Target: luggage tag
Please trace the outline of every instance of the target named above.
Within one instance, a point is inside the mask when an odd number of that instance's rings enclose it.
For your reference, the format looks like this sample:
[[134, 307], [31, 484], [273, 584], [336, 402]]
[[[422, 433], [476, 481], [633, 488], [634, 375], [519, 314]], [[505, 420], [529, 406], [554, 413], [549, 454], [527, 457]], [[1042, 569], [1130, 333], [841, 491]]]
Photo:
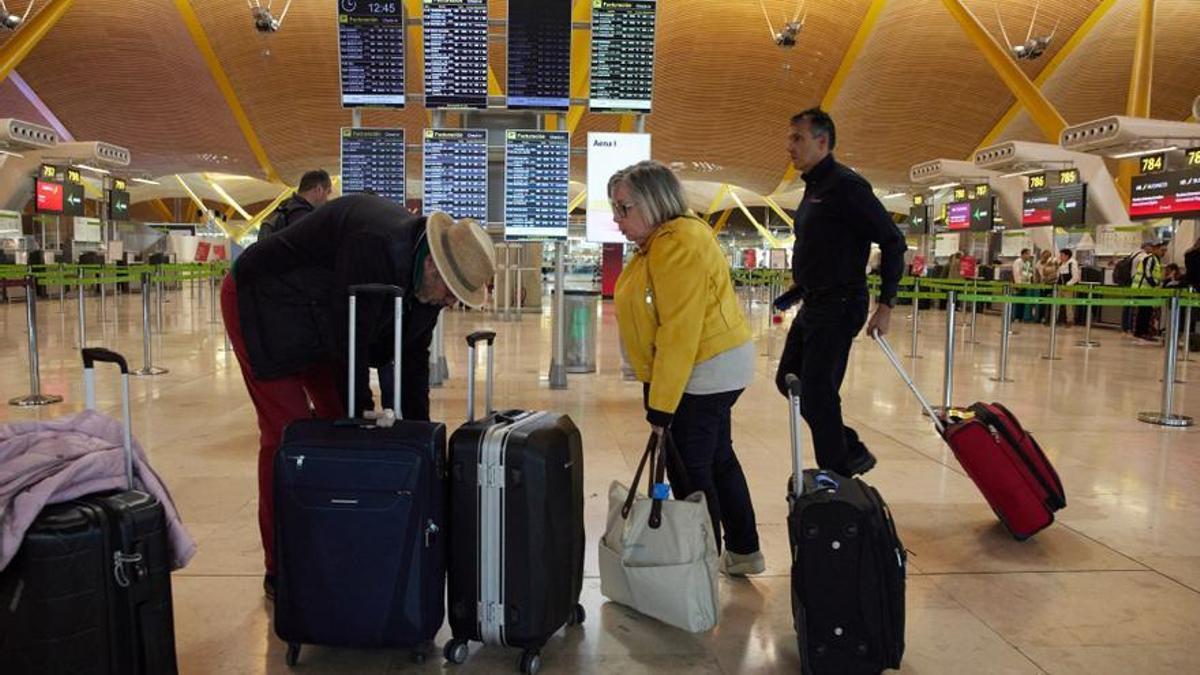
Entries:
[[652, 498], [656, 500], [667, 500], [670, 495], [670, 486], [666, 483], [654, 483], [652, 490]]

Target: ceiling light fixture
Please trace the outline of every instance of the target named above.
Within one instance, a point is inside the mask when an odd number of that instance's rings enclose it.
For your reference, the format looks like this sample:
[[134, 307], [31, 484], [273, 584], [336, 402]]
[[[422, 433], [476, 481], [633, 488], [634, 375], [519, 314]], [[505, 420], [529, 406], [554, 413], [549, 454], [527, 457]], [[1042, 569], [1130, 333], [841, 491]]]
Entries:
[[887, 194], [881, 197], [881, 199], [888, 199], [904, 197], [909, 194], [905, 192], [892, 192], [894, 193]]
[[1034, 168], [1021, 171], [1014, 172], [1001, 175], [999, 178], [1010, 178], [1034, 174], [1043, 172], [1046, 169], [1042, 168]]
[[81, 169], [93, 172], [95, 173], [107, 175], [111, 173], [111, 172], [105, 169], [84, 164], [74, 164], [75, 167]]
[[1139, 157], [1147, 155], [1178, 150], [1179, 146], [1171, 145], [1165, 147], [1126, 152], [1122, 153], [1109, 155], [1110, 159], [1123, 159]]
[[10, 156], [16, 158], [24, 158], [24, 155], [20, 153], [4, 149], [0, 149], [0, 155]]
[[950, 182], [948, 183], [941, 184], [930, 186], [928, 189], [933, 191], [940, 190], [957, 186], [960, 183], [956, 182]]
[[139, 183], [150, 185], [162, 185], [159, 182], [151, 179], [134, 177], [130, 180]]

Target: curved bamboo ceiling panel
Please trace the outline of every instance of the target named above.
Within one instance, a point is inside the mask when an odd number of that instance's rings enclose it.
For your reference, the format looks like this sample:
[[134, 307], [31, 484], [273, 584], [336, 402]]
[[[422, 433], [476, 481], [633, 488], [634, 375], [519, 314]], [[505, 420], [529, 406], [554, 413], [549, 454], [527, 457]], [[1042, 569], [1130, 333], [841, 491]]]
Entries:
[[173, 4], [164, 0], [91, 0], [74, 4], [21, 64], [18, 71], [76, 139], [105, 141], [132, 149], [136, 168], [156, 174], [185, 170], [252, 172], [256, 170], [252, 157]]
[[[647, 130], [654, 135], [652, 147], [654, 158], [667, 162], [703, 161], [724, 167], [719, 179], [707, 175], [706, 180], [722, 180], [766, 194], [774, 190], [788, 164], [785, 145], [789, 116], [821, 100], [870, 3], [865, 1], [809, 0], [807, 22], [795, 47], [786, 50], [774, 45], [757, 2], [660, 2], [654, 90], [654, 110], [647, 121]], [[795, 2], [766, 2], [776, 24], [795, 8]]]
[[30, 103], [11, 78], [7, 78], [0, 82], [0, 118], [9, 117], [49, 127], [53, 126], [34, 105]]

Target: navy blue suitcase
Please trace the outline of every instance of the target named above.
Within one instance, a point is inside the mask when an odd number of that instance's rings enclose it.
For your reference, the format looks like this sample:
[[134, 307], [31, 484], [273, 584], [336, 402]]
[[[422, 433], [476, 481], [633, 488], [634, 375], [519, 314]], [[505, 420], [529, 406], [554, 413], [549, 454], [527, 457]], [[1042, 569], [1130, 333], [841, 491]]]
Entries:
[[[391, 427], [366, 420], [301, 420], [288, 426], [275, 460], [275, 528], [277, 571], [274, 627], [277, 635], [288, 643], [287, 664], [296, 665], [302, 644], [365, 648], [414, 648], [414, 660], [423, 661], [444, 619], [445, 547], [443, 538], [446, 431], [441, 423], [397, 420]], [[395, 297], [396, 356], [399, 360], [402, 331], [402, 290], [395, 286], [367, 285], [350, 287], [350, 364], [354, 363], [356, 296], [360, 294], [387, 292]], [[394, 370], [395, 411], [400, 411], [400, 362]], [[354, 367], [350, 367], [349, 410], [354, 411]]]

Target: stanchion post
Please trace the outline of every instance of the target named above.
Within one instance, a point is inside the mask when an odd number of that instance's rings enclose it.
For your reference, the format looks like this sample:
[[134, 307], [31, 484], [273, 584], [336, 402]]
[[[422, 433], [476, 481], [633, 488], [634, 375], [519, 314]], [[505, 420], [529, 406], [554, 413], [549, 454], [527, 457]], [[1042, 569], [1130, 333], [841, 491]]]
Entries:
[[[1013, 380], [1007, 377], [1007, 368], [1009, 353], [1010, 334], [1013, 314], [1013, 303], [1007, 300], [1002, 306], [1001, 336], [997, 370], [997, 375], [989, 379], [995, 382], [1012, 382]], [[1011, 286], [1006, 291], [1006, 296], [1012, 297]]]
[[[1052, 361], [1061, 359], [1056, 354], [1056, 345], [1057, 319], [1059, 307], [1057, 304], [1052, 302], [1050, 305], [1049, 353], [1042, 356], [1042, 359]], [[1058, 299], [1059, 287], [1056, 283], [1052, 288], [1052, 301]]]
[[914, 281], [913, 291], [915, 296], [912, 300], [911, 325], [911, 335], [910, 352], [906, 357], [912, 359], [917, 359], [924, 358], [918, 353], [919, 313], [919, 305], [920, 301], [919, 297], [920, 291], [920, 279], [916, 278]]
[[944, 360], [943, 405], [943, 410], [948, 410], [952, 407], [955, 336], [956, 291], [950, 290], [947, 296], [947, 314], [946, 337]]
[[1184, 320], [1184, 324], [1182, 332], [1183, 336], [1183, 356], [1182, 360], [1186, 362], [1190, 361], [1191, 342], [1192, 330], [1192, 306], [1190, 305], [1185, 309]]
[[[432, 388], [440, 388], [444, 385], [443, 367], [445, 359], [442, 355], [443, 349], [442, 338], [443, 316], [441, 312], [435, 325], [434, 332], [431, 342], [431, 346], [429, 360], [429, 386]], [[395, 363], [392, 367], [396, 367]]]
[[[1077, 346], [1088, 349], [1100, 346], [1100, 342], [1091, 339], [1091, 333], [1093, 318], [1093, 308], [1090, 304], [1085, 307], [1085, 333], [1084, 338], [1076, 343]], [[1094, 283], [1089, 282], [1088, 285], [1087, 297], [1090, 302], [1094, 297]]]
[[1163, 426], [1178, 427], [1185, 427], [1193, 425], [1193, 419], [1189, 416], [1173, 414], [1175, 377], [1177, 364], [1180, 315], [1180, 296], [1176, 294], [1170, 297], [1168, 304], [1168, 325], [1165, 339], [1163, 384], [1161, 404], [1161, 410], [1157, 412], [1140, 412], [1137, 417], [1139, 421]]
[[37, 321], [36, 306], [37, 284], [36, 276], [31, 273], [26, 276], [26, 303], [28, 346], [28, 354], [30, 377], [30, 395], [18, 397], [9, 400], [10, 405], [22, 407], [34, 407], [57, 403], [63, 400], [62, 396], [42, 394], [40, 390], [40, 370], [38, 350]]
[[[106, 271], [104, 265], [102, 265], [98, 276], [100, 300], [100, 320], [101, 324], [107, 322], [106, 297], [106, 292], [104, 280], [104, 276]], [[101, 328], [103, 332], [103, 324]]]
[[208, 282], [209, 288], [210, 324], [214, 324], [221, 323], [217, 316], [217, 286], [215, 268], [210, 265], [208, 272], [209, 277]]
[[512, 321], [511, 311], [512, 289], [511, 260], [511, 244], [505, 243], [504, 266], [504, 276], [505, 280], [504, 295], [504, 304], [503, 321]]
[[77, 278], [78, 282], [77, 291], [78, 319], [78, 338], [79, 348], [83, 349], [87, 347], [86, 330], [85, 289], [84, 283], [85, 271], [81, 266], [77, 270]]
[[164, 284], [162, 280], [162, 265], [157, 265], [154, 281], [157, 314], [156, 319], [157, 331], [160, 335], [164, 333]]
[[142, 288], [142, 310], [144, 367], [130, 374], [138, 376], [154, 376], [170, 372], [165, 368], [158, 367], [153, 365], [150, 313], [150, 272], [143, 272], [141, 276]]
[[[974, 299], [971, 304], [970, 329], [969, 337], [965, 342], [969, 344], [980, 344], [976, 337], [977, 309], [978, 301]], [[972, 279], [972, 294], [978, 296], [978, 279]]]
[[565, 307], [565, 258], [564, 242], [555, 241], [555, 281], [552, 341], [552, 360], [549, 373], [549, 385], [551, 389], [568, 389], [567, 373], [565, 366], [565, 330], [566, 326]]

